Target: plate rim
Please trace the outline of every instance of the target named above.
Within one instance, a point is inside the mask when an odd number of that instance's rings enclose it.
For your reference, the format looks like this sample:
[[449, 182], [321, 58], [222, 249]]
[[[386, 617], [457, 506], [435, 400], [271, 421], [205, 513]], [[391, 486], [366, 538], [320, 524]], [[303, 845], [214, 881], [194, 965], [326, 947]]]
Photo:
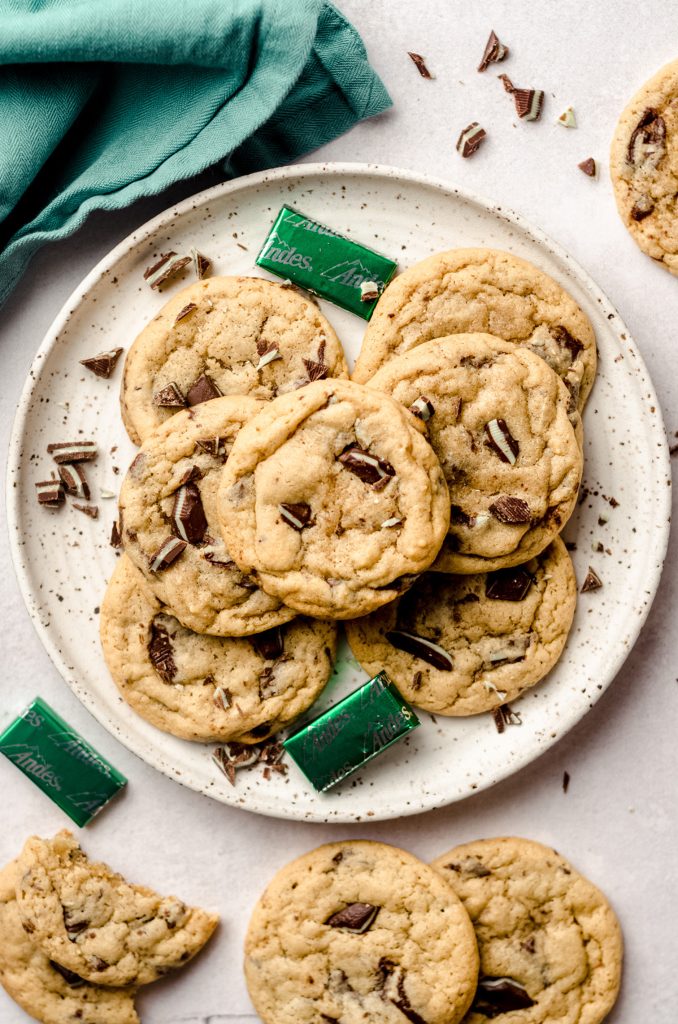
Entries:
[[393, 806], [373, 813], [371, 822], [424, 813], [454, 803], [488, 789], [535, 761], [577, 725], [611, 685], [635, 645], [656, 597], [666, 556], [670, 532], [671, 496], [671, 463], [663, 415], [652, 379], [642, 355], [616, 307], [583, 267], [561, 245], [517, 211], [425, 172], [366, 162], [332, 161], [293, 164], [241, 176], [199, 191], [169, 207], [131, 231], [95, 264], [69, 295], [48, 328], [33, 357], [18, 402], [10, 435], [5, 476], [7, 524], [12, 562], [20, 593], [37, 636], [64, 682], [93, 718], [115, 739], [146, 764], [181, 785], [233, 807], [274, 818], [337, 824], [363, 821], [363, 815], [347, 812], [327, 816], [322, 806], [310, 811], [296, 806], [261, 805], [255, 792], [245, 804], [236, 793], [214, 792], [211, 787], [183, 771], [179, 776], [156, 750], [141, 752], [141, 745], [120, 734], [119, 728], [93, 695], [70, 676], [66, 661], [34, 606], [28, 571], [23, 565], [19, 541], [19, 489], [11, 485], [21, 469], [21, 441], [25, 431], [34, 386], [41, 375], [41, 364], [48, 358], [73, 311], [113, 265], [164, 225], [211, 200], [265, 183], [325, 175], [331, 177], [354, 175], [397, 180], [434, 189], [482, 208], [486, 212], [505, 221], [546, 249], [599, 305], [619, 343], [634, 353], [636, 374], [641, 379], [650, 403], [656, 407], [655, 418], [646, 421], [649, 433], [661, 450], [655, 453], [662, 464], [667, 486], [659, 492], [659, 506], [653, 536], [652, 572], [644, 584], [651, 595], [634, 617], [627, 644], [617, 643], [608, 670], [608, 682], [592, 696], [592, 703], [564, 725], [553, 745], [519, 754], [489, 779], [479, 778], [476, 788], [441, 797], [433, 796], [414, 808]]

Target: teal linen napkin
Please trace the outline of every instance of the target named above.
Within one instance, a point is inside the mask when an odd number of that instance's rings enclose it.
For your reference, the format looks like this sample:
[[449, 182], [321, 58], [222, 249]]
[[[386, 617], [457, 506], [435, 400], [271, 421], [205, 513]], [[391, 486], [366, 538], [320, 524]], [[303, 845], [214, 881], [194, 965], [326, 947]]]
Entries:
[[115, 210], [222, 162], [226, 177], [287, 162], [341, 134], [359, 120], [383, 111], [392, 103], [385, 88], [368, 63], [362, 40], [350, 24], [327, 0], [0, 0], [0, 303], [4, 300], [38, 247], [73, 233], [93, 210]]

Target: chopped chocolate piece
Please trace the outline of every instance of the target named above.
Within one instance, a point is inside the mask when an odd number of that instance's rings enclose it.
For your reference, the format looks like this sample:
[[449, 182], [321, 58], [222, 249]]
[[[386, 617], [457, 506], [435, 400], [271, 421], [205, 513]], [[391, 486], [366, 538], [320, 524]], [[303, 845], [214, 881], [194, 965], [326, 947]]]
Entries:
[[563, 773], [562, 785], [563, 793], [567, 793], [569, 787], [570, 779], [570, 774], [565, 770]]
[[191, 256], [180, 256], [175, 252], [161, 254], [161, 258], [152, 266], [148, 267], [144, 273], [144, 278], [153, 290], [157, 289], [163, 284], [180, 273], [191, 261]]
[[214, 381], [206, 374], [202, 374], [191, 386], [187, 394], [186, 399], [187, 404], [191, 407], [216, 398], [221, 396], [222, 394]]
[[324, 923], [333, 928], [341, 928], [353, 932], [361, 934], [367, 931], [374, 922], [381, 907], [359, 902], [350, 904], [333, 914]]
[[306, 369], [309, 381], [313, 381], [325, 379], [327, 378], [329, 367], [323, 363], [304, 358], [303, 362]]
[[304, 503], [280, 503], [279, 508], [282, 519], [295, 530], [300, 531], [306, 526], [313, 525], [312, 510], [308, 504]]
[[507, 75], [503, 74], [498, 77], [502, 82], [506, 91], [513, 95], [515, 107], [518, 117], [529, 121], [538, 120], [541, 114], [544, 98], [544, 92], [541, 90], [519, 88], [515, 87]]
[[455, 504], [451, 504], [451, 522], [456, 525], [461, 525], [469, 527], [473, 526], [474, 521], [472, 516], [468, 515], [461, 507]]
[[123, 350], [122, 347], [100, 353], [95, 356], [80, 360], [81, 364], [97, 376], [106, 379], [110, 377]]
[[463, 158], [468, 158], [474, 155], [480, 147], [486, 136], [485, 130], [480, 126], [478, 122], [471, 122], [466, 128], [462, 130], [456, 143], [456, 149]]
[[195, 483], [189, 482], [179, 488], [175, 495], [172, 516], [173, 525], [178, 537], [187, 543], [194, 544], [201, 542], [207, 529], [207, 523], [202, 502], [200, 491]]
[[211, 266], [211, 261], [206, 257], [194, 248], [190, 248], [190, 255], [193, 261], [194, 272], [199, 280], [203, 279], [207, 274]]
[[274, 361], [282, 358], [282, 356], [277, 345], [272, 344], [263, 351], [259, 353], [260, 357], [255, 369], [260, 370]]
[[198, 450], [215, 458], [220, 458], [223, 462], [227, 462], [226, 443], [226, 438], [216, 436], [212, 438], [203, 438], [195, 441], [194, 450]]
[[53, 970], [59, 973], [66, 982], [71, 988], [76, 988], [88, 984], [86, 980], [82, 978], [74, 972], [52, 960], [48, 961]]
[[165, 570], [182, 554], [188, 544], [184, 541], [172, 536], [167, 538], [150, 559], [149, 565], [150, 571], [157, 572]]
[[420, 73], [421, 77], [428, 79], [433, 79], [434, 77], [430, 72], [422, 56], [413, 52], [408, 52], [408, 54]]
[[255, 746], [248, 746], [234, 741], [216, 748], [213, 752], [212, 757], [214, 761], [226, 776], [231, 785], [235, 786], [236, 770], [254, 765], [260, 760], [261, 750]]
[[508, 640], [502, 645], [489, 654], [484, 664], [484, 668], [494, 668], [499, 664], [508, 662], [511, 663], [523, 660], [531, 642], [531, 635], [525, 634]]
[[521, 601], [526, 597], [534, 582], [534, 577], [523, 568], [516, 567], [490, 573], [486, 576], [485, 594], [487, 598], [495, 600], [514, 601]]
[[494, 720], [498, 733], [501, 734], [505, 731], [506, 725], [522, 725], [522, 718], [520, 714], [512, 710], [508, 704], [503, 704], [496, 708], [492, 712]]
[[178, 386], [175, 382], [170, 382], [153, 395], [153, 400], [154, 404], [160, 407], [171, 408], [183, 408], [187, 405], [186, 400]]
[[113, 548], [118, 549], [122, 547], [122, 533], [118, 521], [114, 521], [112, 525], [110, 541], [110, 544]]
[[550, 334], [559, 346], [565, 348], [570, 352], [573, 362], [584, 347], [582, 343], [576, 338], [562, 325], [556, 325], [550, 329]]
[[636, 221], [641, 221], [651, 214], [654, 210], [655, 207], [653, 202], [650, 197], [645, 194], [643, 194], [636, 200], [630, 212], [631, 218]]
[[375, 301], [379, 298], [379, 286], [377, 282], [371, 281], [364, 281], [360, 283], [361, 302], [365, 303]]
[[65, 928], [71, 941], [74, 941], [74, 937], [84, 930], [88, 928], [90, 923], [89, 920], [74, 920], [74, 915], [78, 912], [64, 907], [63, 910], [63, 916]]
[[491, 31], [480, 63], [477, 69], [480, 72], [484, 72], [491, 63], [504, 61], [509, 55], [509, 48], [501, 43], [494, 31]]
[[110, 965], [108, 962], [97, 956], [92, 957], [94, 969], [99, 972], [106, 970]]
[[195, 310], [199, 307], [194, 303], [189, 303], [181, 309], [177, 314], [174, 321], [175, 325], [183, 320], [191, 314]]
[[256, 651], [266, 660], [275, 660], [281, 657], [284, 651], [284, 640], [281, 626], [277, 626], [249, 637]]
[[155, 670], [165, 683], [171, 684], [176, 674], [177, 668], [173, 656], [173, 650], [170, 636], [165, 627], [154, 621], [151, 625], [151, 633], [148, 645], [149, 658]]
[[494, 419], [485, 424], [485, 445], [496, 453], [501, 460], [512, 465], [516, 462], [519, 452], [519, 443], [511, 434], [504, 419]]
[[662, 117], [653, 108], [647, 108], [643, 113], [630, 138], [627, 153], [627, 159], [630, 164], [636, 167], [642, 167], [647, 166], [654, 169], [665, 155], [666, 147], [666, 126]]
[[426, 422], [432, 417], [435, 411], [435, 408], [429, 399], [425, 396], [421, 396], [415, 400], [409, 408], [409, 411], [415, 416]]
[[602, 581], [593, 568], [589, 565], [588, 571], [581, 588], [581, 592], [583, 593], [601, 588], [603, 585]]
[[53, 479], [47, 481], [37, 482], [35, 485], [37, 493], [38, 503], [41, 505], [54, 508], [60, 506], [64, 501], [64, 492], [62, 484], [60, 480]]
[[395, 477], [395, 470], [391, 464], [386, 461], [382, 460], [356, 445], [351, 445], [339, 455], [338, 459], [344, 467], [357, 476], [365, 483], [373, 485], [378, 484], [390, 477]]
[[232, 569], [236, 568], [235, 562], [231, 559], [226, 550], [213, 546], [202, 548], [202, 555], [209, 563], [219, 567]]
[[462, 873], [477, 878], [490, 876], [492, 872], [481, 861], [476, 858], [467, 858], [464, 862], [458, 863], [449, 863], [445, 867], [460, 874]]
[[58, 473], [66, 493], [71, 496], [88, 500], [90, 499], [90, 489], [83, 469], [80, 464], [76, 463], [72, 465], [63, 464], [58, 466]]
[[521, 941], [520, 945], [522, 949], [531, 954], [534, 954], [536, 951], [536, 942], [534, 936], [530, 936], [525, 940]]
[[441, 671], [450, 671], [453, 666], [453, 660], [449, 653], [436, 643], [429, 639], [421, 637], [415, 634], [399, 630], [393, 630], [386, 633], [385, 637], [392, 646], [426, 662]]
[[67, 442], [51, 444], [47, 446], [47, 452], [53, 456], [54, 460], [57, 464], [73, 463], [77, 462], [88, 461], [95, 459], [97, 455], [97, 448], [95, 442], [91, 441], [83, 441], [79, 442]]
[[597, 168], [596, 161], [591, 156], [578, 164], [580, 170], [589, 177], [594, 178], [597, 176]]
[[556, 122], [568, 128], [576, 128], [576, 120], [574, 110], [572, 106], [569, 106], [559, 117]]
[[94, 505], [87, 505], [74, 502], [73, 504], [73, 508], [83, 513], [93, 519], [97, 519], [99, 512], [98, 506]]
[[501, 495], [494, 503], [489, 506], [489, 510], [497, 520], [508, 525], [529, 523], [531, 519], [531, 514], [527, 502], [520, 498], [508, 495]]
[[183, 473], [181, 478], [177, 482], [174, 487], [175, 491], [181, 487], [189, 483], [202, 479], [203, 475], [200, 469], [196, 466], [192, 465]]
[[423, 1018], [414, 1010], [409, 1001], [405, 988], [405, 972], [403, 968], [387, 958], [380, 958], [378, 969], [380, 976], [380, 984], [383, 999], [391, 1002], [411, 1024], [426, 1024]]
[[535, 1004], [523, 986], [513, 979], [504, 977], [480, 977], [475, 997], [471, 1009], [471, 1013], [477, 1013], [489, 1018], [493, 1018], [502, 1014], [531, 1007]]
[[217, 687], [214, 692], [213, 697], [213, 703], [224, 710], [228, 710], [233, 704], [233, 700], [231, 691], [223, 687]]

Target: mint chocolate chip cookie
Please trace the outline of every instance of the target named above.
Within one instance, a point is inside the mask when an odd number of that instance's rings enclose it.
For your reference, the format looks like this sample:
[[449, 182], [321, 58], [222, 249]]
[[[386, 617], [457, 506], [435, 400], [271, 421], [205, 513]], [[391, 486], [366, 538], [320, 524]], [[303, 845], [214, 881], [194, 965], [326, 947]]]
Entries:
[[296, 613], [260, 589], [256, 580], [239, 569], [222, 540], [215, 503], [221, 475], [239, 429], [266, 404], [246, 396], [228, 396], [179, 413], [151, 434], [134, 460], [123, 483], [120, 496], [120, 518], [124, 550], [143, 575], [154, 594], [185, 627], [199, 633], [233, 636], [257, 633], [289, 621]]
[[576, 603], [576, 582], [571, 560], [563, 542], [558, 537], [543, 553], [521, 566], [484, 574], [468, 575], [424, 574], [403, 597], [370, 615], [347, 623], [348, 641], [355, 656], [370, 677], [383, 668], [409, 702], [434, 713], [454, 716], [469, 715], [492, 710], [513, 699], [545, 677], [560, 657], [571, 626]]
[[142, 717], [164, 731], [189, 740], [256, 742], [274, 733], [307, 709], [321, 692], [330, 676], [336, 649], [336, 626], [332, 623], [301, 618], [250, 637], [218, 637], [196, 633], [182, 626], [153, 594], [134, 565], [124, 554], [116, 566], [101, 607], [100, 628], [104, 656], [115, 682], [127, 703]]
[[317, 379], [349, 376], [344, 355], [336, 333], [315, 304], [293, 288], [256, 277], [214, 277], [196, 282], [173, 296], [139, 335], [127, 354], [121, 393], [121, 408], [124, 424], [133, 443], [140, 444], [150, 432], [182, 408], [191, 407], [221, 395], [248, 395], [267, 400]]
[[584, 462], [578, 438], [582, 422], [564, 383], [545, 361], [526, 348], [485, 334], [460, 334], [432, 340], [390, 361], [368, 382], [370, 387], [384, 391], [418, 416], [445, 473], [452, 501], [449, 534], [434, 569], [455, 573], [475, 573], [518, 565], [539, 554], [562, 529], [574, 509]]
[[458, 898], [434, 870], [402, 850], [376, 842], [348, 841], [324, 845], [286, 866], [273, 878], [253, 912], [245, 944], [245, 972], [250, 996], [264, 1024], [432, 1024], [458, 1024], [471, 1002], [477, 981], [478, 957], [472, 926]]
[[344, 619], [367, 613], [391, 600], [410, 585], [414, 575], [431, 565], [448, 530], [450, 498], [438, 460], [409, 412], [389, 397], [346, 380], [319, 381], [270, 403], [240, 431], [223, 472], [218, 499], [219, 516], [226, 545], [241, 570], [254, 574], [263, 589], [299, 612], [322, 618]]
[[554, 850], [527, 839], [511, 837], [475, 841], [456, 847], [432, 863], [463, 902], [473, 922], [480, 952], [480, 972], [477, 992], [463, 1024], [486, 1024], [488, 1018], [531, 1024], [600, 1024], [607, 1016], [615, 1002], [621, 982], [622, 938], [618, 920], [603, 894]]
[[397, 276], [385, 290], [368, 325], [352, 378], [364, 384], [390, 359], [432, 339], [460, 333], [487, 332], [535, 351], [562, 377], [579, 409], [583, 408], [594, 381], [597, 361], [595, 335], [589, 319], [568, 293], [555, 281], [532, 264], [509, 253], [493, 249], [472, 248], [452, 250], [433, 255]]
[[675, 206], [678, 187], [678, 59], [665, 66], [640, 88], [621, 115], [612, 141], [610, 168], [619, 213], [630, 234], [641, 249], [671, 273], [678, 275], [678, 214]]
[[15, 894], [20, 875], [16, 860], [0, 872], [0, 983], [12, 999], [35, 1020], [49, 1024], [140, 1024], [134, 1005], [135, 988], [114, 989], [91, 983], [52, 960], [33, 943], [31, 932], [24, 927], [18, 909]]
[[201, 950], [219, 923], [216, 915], [188, 906], [174, 896], [162, 897], [146, 887], [130, 884], [104, 864], [89, 861], [69, 831], [63, 830], [50, 840], [33, 837], [27, 840], [18, 859], [17, 908], [24, 929], [37, 949], [63, 969], [97, 985], [120, 986], [146, 984], [183, 965]]

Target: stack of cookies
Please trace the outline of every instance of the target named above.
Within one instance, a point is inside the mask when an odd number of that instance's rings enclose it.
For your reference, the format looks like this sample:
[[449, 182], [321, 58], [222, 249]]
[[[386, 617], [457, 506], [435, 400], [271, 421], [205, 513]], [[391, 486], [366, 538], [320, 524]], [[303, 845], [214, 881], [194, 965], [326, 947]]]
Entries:
[[101, 632], [106, 660], [125, 700], [153, 725], [186, 739], [251, 744], [266, 740], [310, 707], [329, 679], [336, 650], [338, 620], [346, 620], [351, 649], [370, 676], [384, 668], [412, 704], [446, 715], [466, 715], [497, 709], [544, 677], [562, 652], [574, 612], [576, 588], [570, 557], [558, 536], [575, 506], [583, 464], [581, 411], [595, 376], [596, 352], [592, 326], [574, 301], [547, 275], [508, 253], [477, 249], [441, 253], [403, 273], [385, 290], [370, 321], [352, 380], [338, 338], [315, 304], [293, 287], [256, 278], [203, 279], [173, 297], [139, 336], [127, 355], [121, 400], [128, 435], [141, 447], [122, 485], [118, 534], [124, 549], [102, 605]]

